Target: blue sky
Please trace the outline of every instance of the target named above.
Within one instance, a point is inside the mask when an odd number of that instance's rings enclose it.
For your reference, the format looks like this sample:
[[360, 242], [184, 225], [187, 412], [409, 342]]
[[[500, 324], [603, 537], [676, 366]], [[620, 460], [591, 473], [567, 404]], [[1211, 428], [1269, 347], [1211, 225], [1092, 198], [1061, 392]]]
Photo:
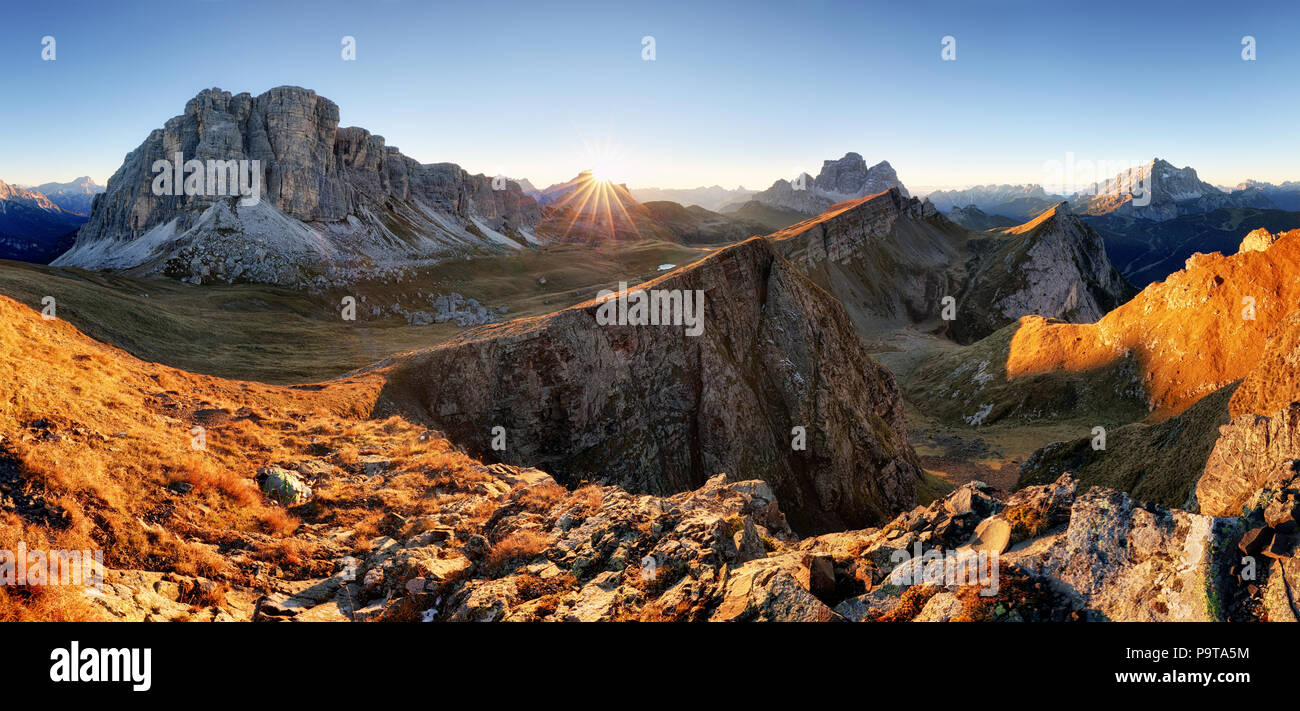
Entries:
[[[256, 93], [284, 83], [309, 87], [340, 104], [343, 125], [362, 125], [421, 162], [453, 161], [472, 171], [529, 178], [540, 187], [596, 165], [606, 177], [637, 186], [688, 187], [705, 184], [763, 186], [854, 150], [871, 162], [888, 159], [908, 186], [951, 186], [990, 182], [1043, 182], [1043, 162], [1075, 156], [1097, 160], [1147, 160], [1155, 156], [1195, 168], [1209, 182], [1299, 179], [1300, 3], [1260, 3], [909, 2], [417, 2], [410, 0], [305, 3], [186, 0], [167, 2], [0, 2], [0, 180], [28, 184], [88, 175], [103, 183], [142, 140], [205, 86]], [[941, 61], [941, 37], [957, 38], [957, 61]], [[357, 62], [341, 61], [342, 36], [357, 40]], [[41, 37], [57, 40], [57, 60], [41, 61]], [[1241, 60], [1244, 35], [1257, 40], [1257, 61]], [[656, 61], [642, 61], [641, 38], [655, 37]]]

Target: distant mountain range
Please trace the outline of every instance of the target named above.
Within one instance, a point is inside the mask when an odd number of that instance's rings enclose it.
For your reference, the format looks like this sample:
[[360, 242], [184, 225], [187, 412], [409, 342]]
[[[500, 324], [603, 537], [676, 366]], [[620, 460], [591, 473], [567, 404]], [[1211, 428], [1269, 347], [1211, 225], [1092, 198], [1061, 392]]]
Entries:
[[956, 208], [973, 206], [987, 215], [999, 215], [1019, 221], [1029, 219], [1061, 201], [1062, 197], [1048, 194], [1040, 185], [996, 185], [990, 184], [958, 190], [937, 191], [926, 196], [939, 211], [947, 213]]
[[1013, 226], [1017, 224], [1016, 220], [999, 214], [991, 215], [987, 214], [972, 204], [965, 207], [953, 208], [947, 212], [947, 217], [954, 222], [970, 230], [981, 231]]
[[[1189, 167], [1177, 168], [1165, 160], [1156, 157], [1148, 164], [1132, 168], [1073, 197], [1072, 202], [1080, 213], [1094, 216], [1111, 214], [1136, 217], [1157, 221], [1169, 220], [1184, 215], [1207, 212], [1221, 208], [1244, 207], [1268, 208], [1274, 205], [1264, 194], [1254, 191], [1226, 193], [1199, 179], [1195, 170]], [[1150, 192], [1149, 196], [1144, 195], [1142, 185]]]
[[67, 211], [89, 216], [95, 196], [104, 192], [106, 187], [96, 184], [89, 176], [84, 176], [67, 183], [60, 183], [52, 182], [39, 185], [31, 189], [44, 195], [57, 205]]
[[671, 201], [687, 207], [695, 205], [717, 213], [726, 206], [745, 202], [759, 191], [741, 187], [730, 189], [715, 185], [710, 187], [701, 187], [689, 189], [635, 188], [629, 190], [633, 197], [644, 203], [659, 201]]
[[36, 262], [48, 262], [69, 246], [72, 234], [87, 220], [85, 216], [65, 209], [40, 192], [10, 185], [0, 181], [0, 259], [11, 259]]
[[[562, 243], [590, 244], [648, 239], [694, 244], [722, 243], [782, 230], [845, 202], [895, 189], [905, 199], [909, 193], [887, 160], [869, 166], [858, 152], [824, 162], [818, 175], [777, 181], [764, 191], [716, 186], [689, 189], [629, 188], [584, 173], [539, 190], [527, 179], [502, 180], [472, 174], [451, 163], [419, 164], [365, 129], [337, 127], [338, 106], [306, 89], [280, 86], [257, 97], [206, 89], [128, 156], [105, 190], [88, 177], [26, 189], [0, 183], [0, 258], [171, 276], [191, 281], [250, 281], [321, 286], [351, 281], [417, 261]], [[1300, 229], [1300, 181], [1275, 184], [1247, 180], [1227, 192], [1200, 180], [1195, 170], [1156, 158], [1068, 198], [1068, 210], [1099, 232], [1118, 271], [1138, 288], [1175, 272], [1193, 253], [1234, 249], [1243, 229]], [[933, 192], [924, 200], [958, 226], [979, 232], [1007, 228], [1036, 219], [1063, 201], [1040, 185], [987, 185]], [[264, 194], [259, 204], [243, 206], [237, 198], [153, 194], [153, 162], [171, 157], [178, 147], [186, 157], [259, 160]], [[1150, 201], [1136, 200], [1127, 186], [1147, 184]]]
[[1276, 232], [1300, 228], [1300, 212], [1251, 208], [1222, 208], [1207, 212], [1190, 214], [1159, 222], [1117, 214], [1084, 217], [1102, 235], [1110, 258], [1130, 282], [1139, 289], [1183, 269], [1186, 262], [1193, 254], [1218, 252], [1227, 255], [1235, 253], [1244, 233], [1261, 228]]

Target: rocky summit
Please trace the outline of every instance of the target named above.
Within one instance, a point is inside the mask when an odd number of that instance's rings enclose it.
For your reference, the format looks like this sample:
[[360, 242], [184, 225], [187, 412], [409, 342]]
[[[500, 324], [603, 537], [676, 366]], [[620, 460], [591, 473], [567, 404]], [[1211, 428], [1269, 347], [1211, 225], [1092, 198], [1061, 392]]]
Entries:
[[[173, 276], [196, 283], [250, 281], [289, 284], [326, 284], [354, 277], [368, 266], [477, 250], [525, 247], [533, 239], [532, 228], [541, 216], [537, 204], [514, 183], [471, 174], [451, 163], [421, 164], [363, 128], [339, 126], [339, 106], [310, 90], [284, 85], [254, 97], [209, 88], [187, 102], [184, 113], [167, 121], [129, 154], [93, 207], [73, 246], [56, 264]], [[247, 161], [257, 161], [258, 175], [247, 183], [261, 185], [260, 200], [246, 200], [226, 182], [224, 193], [205, 183], [201, 194], [157, 194], [155, 162], [173, 161], [177, 154], [187, 161]]]
[[1110, 262], [1101, 237], [1090, 227], [1070, 211], [1066, 203], [1060, 203], [1024, 224], [999, 230], [994, 236], [968, 241], [968, 248], [976, 257], [950, 333], [958, 342], [972, 342], [1032, 313], [1082, 324], [1095, 321], [1133, 296], [1134, 291]]
[[837, 160], [825, 160], [817, 177], [804, 174], [793, 180], [779, 179], [769, 188], [752, 196], [751, 200], [775, 208], [789, 210], [807, 215], [817, 215], [836, 203], [879, 193], [894, 188], [906, 198], [908, 193], [891, 165], [886, 160], [869, 167], [861, 155], [851, 152]]
[[1166, 160], [1154, 158], [1151, 162], [1125, 170], [1112, 178], [1093, 185], [1073, 197], [1073, 201], [1080, 212], [1092, 215], [1118, 214], [1158, 221], [1169, 220], [1182, 215], [1206, 212], [1225, 207], [1271, 207], [1272, 203], [1265, 196], [1249, 191], [1225, 192], [1201, 180], [1192, 167], [1177, 168]]

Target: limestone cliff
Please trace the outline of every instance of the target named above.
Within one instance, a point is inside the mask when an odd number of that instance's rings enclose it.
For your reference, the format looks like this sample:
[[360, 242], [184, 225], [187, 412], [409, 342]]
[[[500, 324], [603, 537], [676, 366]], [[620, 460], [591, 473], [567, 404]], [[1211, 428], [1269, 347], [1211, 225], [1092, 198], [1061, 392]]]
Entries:
[[[59, 265], [160, 272], [194, 281], [251, 281], [294, 283], [322, 278], [354, 276], [350, 270], [468, 250], [522, 246], [532, 239], [531, 228], [540, 216], [536, 203], [514, 183], [471, 174], [451, 163], [420, 164], [362, 128], [340, 128], [338, 105], [308, 89], [283, 85], [256, 96], [206, 89], [187, 103], [184, 113], [167, 121], [127, 156], [94, 207], [73, 248], [56, 260]], [[155, 161], [171, 161], [178, 152], [185, 161], [259, 161], [260, 172], [248, 181], [260, 183], [261, 201], [235, 199], [232, 189], [196, 195], [155, 194]]]

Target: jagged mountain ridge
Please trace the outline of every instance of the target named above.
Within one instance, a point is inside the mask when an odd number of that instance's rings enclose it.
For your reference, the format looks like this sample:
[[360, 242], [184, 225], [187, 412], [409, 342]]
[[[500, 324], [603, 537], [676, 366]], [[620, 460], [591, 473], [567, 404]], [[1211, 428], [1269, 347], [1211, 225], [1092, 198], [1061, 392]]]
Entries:
[[1236, 207], [1270, 208], [1275, 206], [1265, 196], [1251, 192], [1226, 193], [1200, 179], [1192, 167], [1177, 168], [1169, 162], [1157, 157], [1149, 163], [1128, 169], [1105, 181], [1093, 185], [1071, 198], [1075, 211], [1089, 215], [1109, 215], [1132, 216], [1155, 221], [1169, 220], [1184, 215], [1208, 212], [1216, 209]]
[[[913, 325], [970, 340], [983, 337], [1026, 314], [1045, 314], [1053, 318], [1085, 320], [1100, 317], [1107, 305], [1121, 302], [1131, 291], [1108, 262], [1099, 237], [1062, 206], [1044, 213], [1036, 220], [996, 235], [975, 234], [944, 218], [929, 202], [903, 196], [896, 188], [876, 195], [835, 205], [832, 210], [769, 236], [785, 255], [846, 305], [860, 334]], [[956, 320], [943, 320], [944, 297], [952, 297]]]
[[[1198, 254], [1188, 260], [1185, 268], [1154, 284], [1094, 323], [1071, 324], [1032, 315], [964, 349], [936, 357], [918, 370], [908, 397], [927, 405], [935, 414], [950, 420], [987, 424], [1009, 417], [1028, 421], [1050, 414], [1063, 418], [1073, 411], [1108, 417], [1114, 409], [1130, 414], [1135, 403], [1156, 422], [1181, 413], [1198, 401], [1248, 374], [1259, 363], [1269, 333], [1300, 306], [1300, 281], [1293, 277], [1300, 268], [1300, 230], [1282, 235], [1264, 251], [1248, 250], [1231, 256]], [[1042, 381], [1076, 377], [1085, 383], [1104, 384], [1103, 392], [1089, 392], [1087, 399], [1076, 394], [1059, 403], [1040, 403], [1034, 394], [1050, 391]]]
[[973, 342], [1027, 315], [1036, 314], [1072, 322], [1093, 322], [1133, 296], [1135, 292], [1110, 262], [1102, 239], [1095, 231], [1070, 211], [1063, 201], [1025, 224], [1000, 230], [989, 236], [972, 239], [967, 246], [975, 256], [969, 267], [971, 275], [948, 333], [960, 342]]

